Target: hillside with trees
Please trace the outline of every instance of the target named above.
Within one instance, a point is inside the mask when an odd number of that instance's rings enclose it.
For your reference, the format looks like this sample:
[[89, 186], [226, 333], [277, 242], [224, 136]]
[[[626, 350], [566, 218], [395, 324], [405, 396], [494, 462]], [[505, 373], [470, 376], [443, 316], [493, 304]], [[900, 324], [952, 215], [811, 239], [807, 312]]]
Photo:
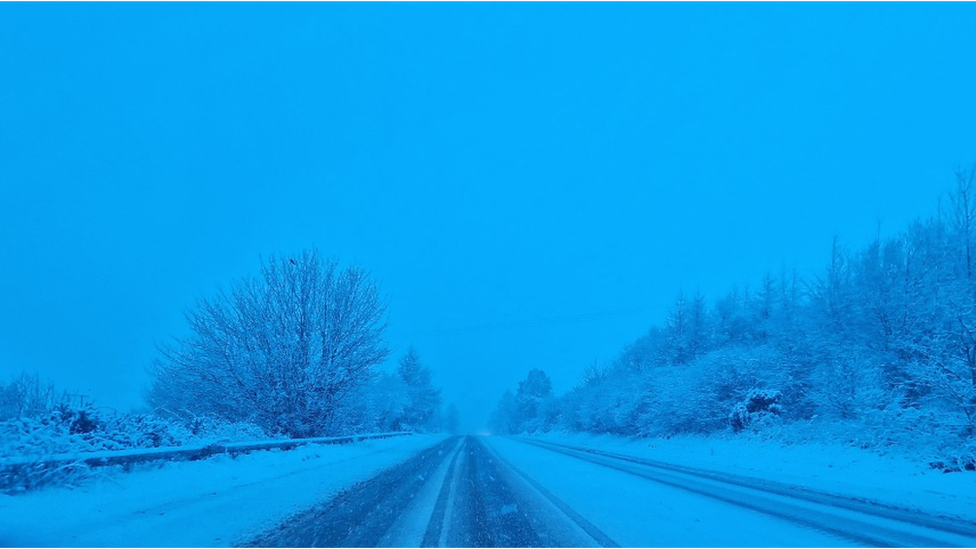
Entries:
[[788, 442], [825, 439], [884, 452], [896, 448], [933, 457], [934, 466], [951, 470], [976, 468], [976, 260], [973, 249], [976, 218], [976, 190], [973, 169], [956, 173], [956, 186], [934, 216], [916, 220], [895, 236], [876, 239], [862, 249], [847, 249], [835, 237], [823, 271], [808, 277], [789, 270], [766, 274], [757, 288], [737, 287], [711, 303], [703, 295], [679, 293], [664, 323], [651, 329], [620, 352], [610, 364], [589, 368], [577, 386], [561, 396], [537, 394], [538, 400], [525, 400], [523, 387], [535, 373], [520, 384], [518, 394], [504, 394], [490, 422], [496, 433], [541, 432], [551, 430], [646, 437], [754, 434]]

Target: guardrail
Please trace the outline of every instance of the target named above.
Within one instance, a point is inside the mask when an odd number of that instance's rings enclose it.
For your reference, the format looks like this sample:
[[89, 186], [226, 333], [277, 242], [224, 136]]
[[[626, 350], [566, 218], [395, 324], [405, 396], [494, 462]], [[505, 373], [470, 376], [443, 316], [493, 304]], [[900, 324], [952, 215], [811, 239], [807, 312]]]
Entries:
[[113, 451], [87, 452], [51, 455], [40, 458], [27, 458], [0, 460], [0, 490], [9, 488], [21, 482], [26, 475], [35, 475], [80, 466], [97, 467], [119, 465], [126, 467], [136, 464], [154, 461], [187, 461], [198, 460], [224, 454], [233, 456], [250, 452], [277, 449], [288, 450], [301, 446], [312, 444], [334, 445], [411, 435], [411, 432], [390, 432], [336, 437], [324, 437], [227, 443], [219, 443], [204, 445]]

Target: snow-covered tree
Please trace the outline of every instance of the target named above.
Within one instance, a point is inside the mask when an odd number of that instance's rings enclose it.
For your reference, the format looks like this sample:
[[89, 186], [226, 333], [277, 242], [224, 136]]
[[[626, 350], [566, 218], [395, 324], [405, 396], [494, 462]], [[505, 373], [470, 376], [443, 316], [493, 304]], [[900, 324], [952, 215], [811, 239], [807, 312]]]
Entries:
[[528, 431], [536, 431], [546, 429], [551, 423], [551, 419], [548, 415], [551, 411], [549, 406], [553, 397], [552, 384], [547, 374], [539, 369], [531, 369], [525, 379], [519, 382], [515, 397], [515, 408], [513, 420], [513, 424], [515, 432]]
[[403, 413], [401, 422], [404, 429], [422, 432], [438, 430], [441, 401], [440, 391], [433, 386], [431, 371], [420, 362], [418, 354], [411, 346], [400, 360], [397, 372], [406, 387], [408, 397], [408, 401]]
[[460, 415], [456, 406], [451, 402], [446, 409], [443, 422], [443, 431], [452, 434], [456, 434], [460, 432]]
[[405, 430], [402, 424], [404, 413], [409, 403], [407, 388], [398, 375], [381, 372], [373, 372], [368, 381], [358, 386], [341, 405], [335, 416], [342, 421], [334, 426], [334, 432], [338, 434], [397, 431]]
[[369, 381], [371, 370], [390, 354], [383, 339], [386, 312], [376, 284], [364, 270], [354, 267], [340, 269], [335, 261], [323, 261], [314, 249], [294, 258], [272, 257], [264, 265], [258, 278], [244, 278], [213, 298], [202, 300], [186, 314], [191, 334], [161, 348], [161, 356], [150, 369], [154, 379], [147, 397], [152, 405], [183, 415], [212, 415], [234, 421], [250, 421], [269, 432], [303, 436], [336, 433], [347, 420], [337, 415], [350, 407], [349, 399], [358, 387]]
[[488, 422], [488, 428], [493, 432], [497, 434], [511, 434], [516, 432], [515, 418], [516, 410], [515, 395], [510, 391], [506, 390], [493, 411]]

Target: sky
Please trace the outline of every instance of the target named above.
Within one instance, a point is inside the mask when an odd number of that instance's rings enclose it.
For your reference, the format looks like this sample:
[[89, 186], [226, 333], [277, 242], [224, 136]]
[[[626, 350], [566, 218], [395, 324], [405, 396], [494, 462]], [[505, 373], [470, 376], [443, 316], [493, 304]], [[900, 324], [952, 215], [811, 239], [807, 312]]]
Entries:
[[3, 4], [0, 17], [0, 379], [27, 370], [120, 411], [140, 406], [157, 345], [187, 333], [183, 314], [195, 301], [258, 271], [261, 257], [316, 246], [323, 255], [368, 268], [389, 300], [391, 362], [413, 344], [469, 430], [481, 427], [498, 397], [534, 367], [547, 371], [558, 393], [572, 387], [588, 364], [611, 361], [625, 345], [661, 321], [680, 289], [713, 297], [787, 266], [809, 274], [826, 265], [833, 236], [855, 249], [881, 232], [894, 235], [915, 217], [933, 214], [958, 168], [976, 163], [976, 6], [969, 4], [439, 4]]

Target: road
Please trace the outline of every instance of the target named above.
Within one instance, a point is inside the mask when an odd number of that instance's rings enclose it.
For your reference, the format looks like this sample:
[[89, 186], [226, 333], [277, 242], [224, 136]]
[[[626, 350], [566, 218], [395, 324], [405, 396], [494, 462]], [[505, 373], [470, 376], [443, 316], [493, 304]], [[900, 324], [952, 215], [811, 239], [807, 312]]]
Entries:
[[449, 438], [364, 482], [358, 483], [318, 506], [296, 516], [251, 540], [246, 546], [337, 547], [603, 547], [630, 546], [910, 546], [976, 546], [976, 525], [775, 483], [641, 460], [594, 450], [529, 440], [467, 436]]

